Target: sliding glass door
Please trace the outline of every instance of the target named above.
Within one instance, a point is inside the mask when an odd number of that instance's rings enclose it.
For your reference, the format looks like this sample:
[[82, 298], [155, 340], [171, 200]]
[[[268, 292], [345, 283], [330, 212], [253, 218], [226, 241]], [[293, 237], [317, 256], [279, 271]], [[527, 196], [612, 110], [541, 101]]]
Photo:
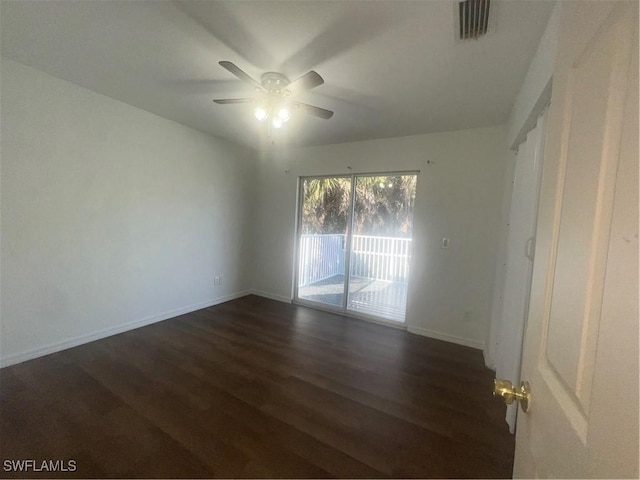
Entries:
[[404, 323], [411, 253], [413, 214], [417, 176], [411, 173], [397, 174], [355, 175], [347, 177], [326, 177], [302, 178], [300, 186], [298, 252], [298, 267], [296, 283], [296, 300], [358, 315]]
[[404, 321], [407, 296], [408, 278], [412, 239], [413, 209], [415, 199], [416, 175], [388, 175], [384, 176], [356, 176], [355, 181], [355, 199], [350, 246], [350, 268], [347, 309], [352, 311], [400, 322]]
[[344, 305], [345, 293], [345, 271], [346, 258], [345, 243], [348, 236], [351, 202], [352, 179], [348, 177], [301, 178], [300, 224], [299, 229], [298, 251], [299, 263], [297, 283], [297, 297], [302, 300], [314, 302], [342, 309]]

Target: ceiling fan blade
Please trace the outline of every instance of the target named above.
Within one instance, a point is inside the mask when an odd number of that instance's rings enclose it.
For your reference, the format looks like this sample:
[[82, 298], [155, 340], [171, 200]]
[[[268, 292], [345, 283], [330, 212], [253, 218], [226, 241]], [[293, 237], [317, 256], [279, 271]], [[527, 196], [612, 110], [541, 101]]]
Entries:
[[311, 71], [289, 84], [286, 88], [292, 95], [296, 95], [304, 91], [309, 90], [318, 86], [322, 85], [324, 82], [323, 78], [315, 71]]
[[324, 119], [328, 119], [332, 117], [335, 112], [318, 107], [298, 102], [291, 102], [291, 105], [298, 109], [302, 110], [311, 115]]
[[220, 65], [234, 75], [245, 82], [254, 86], [260, 91], [264, 91], [262, 85], [251, 77], [245, 72], [233, 63], [229, 61], [220, 61], [219, 64]]
[[232, 104], [247, 103], [251, 103], [255, 101], [255, 99], [251, 98], [240, 98], [238, 99], [217, 99], [213, 100], [215, 103], [220, 104]]

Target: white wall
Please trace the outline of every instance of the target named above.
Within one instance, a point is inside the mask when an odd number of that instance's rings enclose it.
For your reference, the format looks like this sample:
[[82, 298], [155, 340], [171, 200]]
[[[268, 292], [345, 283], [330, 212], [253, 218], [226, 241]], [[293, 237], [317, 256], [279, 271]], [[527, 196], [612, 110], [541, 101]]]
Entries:
[[503, 196], [500, 216], [498, 248], [495, 273], [495, 280], [491, 312], [490, 326], [487, 333], [487, 337], [484, 352], [484, 358], [486, 366], [495, 370], [497, 360], [495, 357], [499, 348], [500, 332], [502, 316], [502, 309], [504, 302], [504, 293], [506, 277], [507, 253], [507, 244], [509, 228], [509, 217], [513, 190], [516, 156], [514, 151], [508, 150], [506, 154], [507, 159], [504, 174], [504, 179]]
[[530, 64], [522, 85], [515, 99], [508, 122], [508, 147], [515, 148], [526, 136], [527, 132], [531, 129], [546, 103], [551, 99], [551, 83], [555, 62], [561, 2], [557, 2], [555, 6], [537, 48], [536, 53]]
[[[250, 215], [255, 157], [252, 152], [14, 62], [2, 58], [1, 117], [2, 178], [1, 183], [1, 362], [8, 364], [215, 303], [246, 291], [250, 274]], [[214, 287], [213, 279], [215, 272], [224, 275], [224, 284]]]
[[[415, 213], [414, 250], [407, 314], [407, 322], [411, 331], [481, 348], [484, 344], [490, 319], [505, 164], [506, 129], [502, 127], [478, 129], [296, 149], [275, 150], [259, 161], [256, 200], [256, 240], [254, 246], [254, 289], [262, 294], [281, 299], [291, 299], [298, 176], [385, 171], [420, 170]], [[441, 237], [451, 238], [450, 249], [440, 249]]]

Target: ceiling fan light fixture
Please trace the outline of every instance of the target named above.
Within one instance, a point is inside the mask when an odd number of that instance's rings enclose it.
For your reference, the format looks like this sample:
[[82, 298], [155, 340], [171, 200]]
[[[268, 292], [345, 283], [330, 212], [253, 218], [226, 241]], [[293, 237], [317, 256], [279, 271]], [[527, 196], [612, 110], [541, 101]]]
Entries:
[[290, 118], [291, 115], [290, 110], [288, 107], [284, 106], [284, 107], [279, 108], [277, 117], [283, 122], [287, 122]]
[[266, 120], [269, 115], [268, 111], [263, 107], [259, 106], [254, 109], [254, 116], [255, 116], [257, 120], [262, 121]]

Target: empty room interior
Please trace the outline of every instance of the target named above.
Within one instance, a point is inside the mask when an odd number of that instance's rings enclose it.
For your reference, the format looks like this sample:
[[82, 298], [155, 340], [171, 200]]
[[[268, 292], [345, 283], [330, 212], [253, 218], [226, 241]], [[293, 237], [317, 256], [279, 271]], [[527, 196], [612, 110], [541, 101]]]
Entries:
[[0, 0], [0, 478], [638, 478], [638, 1], [473, 0], [369, 1], [178, 1]]

